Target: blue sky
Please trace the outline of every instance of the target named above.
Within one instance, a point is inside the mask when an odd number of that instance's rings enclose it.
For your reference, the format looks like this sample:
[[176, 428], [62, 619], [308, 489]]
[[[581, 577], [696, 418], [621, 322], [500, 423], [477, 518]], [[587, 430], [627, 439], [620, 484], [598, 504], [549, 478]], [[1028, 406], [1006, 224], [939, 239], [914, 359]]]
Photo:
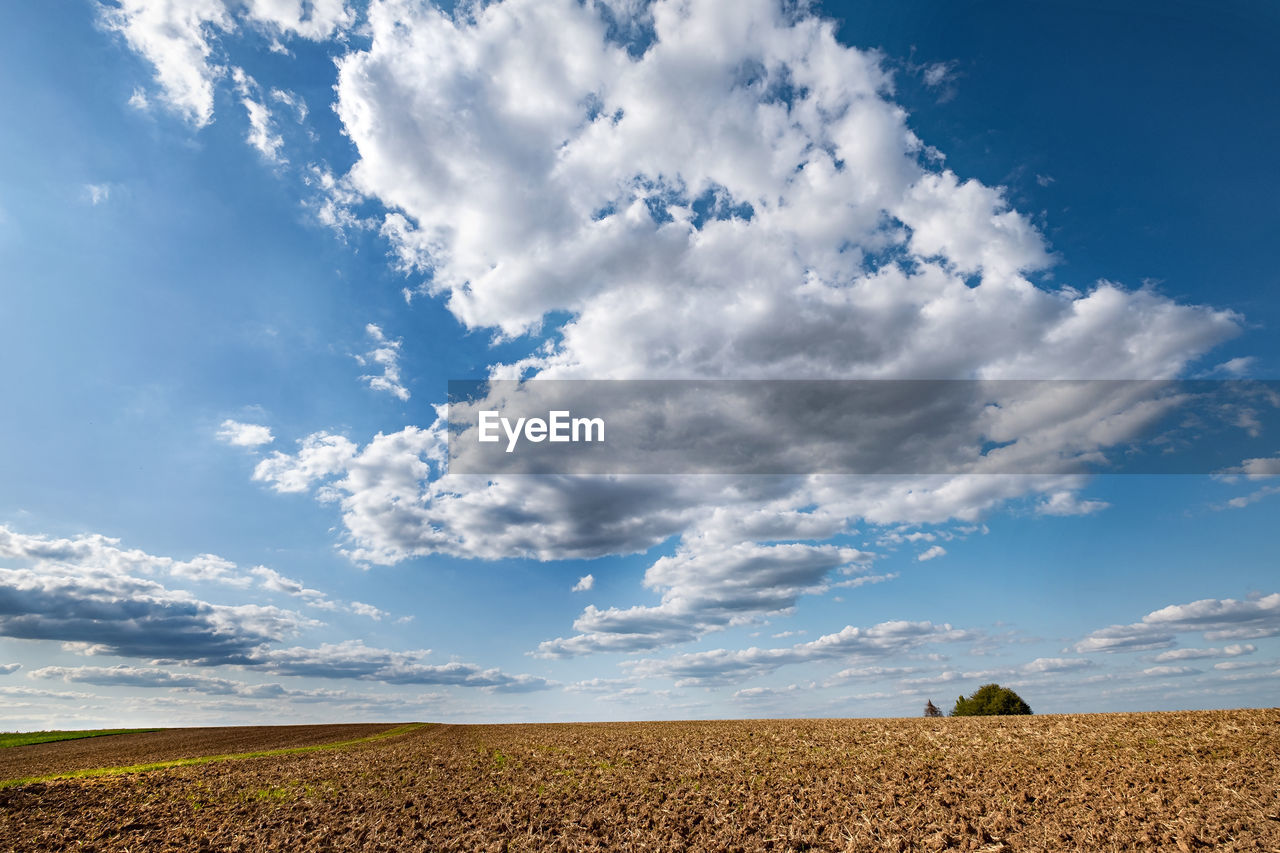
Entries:
[[760, 3], [503, 2], [454, 14], [415, 2], [283, 4], [205, 0], [184, 5], [66, 1], [0, 9], [0, 252], [4, 298], [0, 312], [0, 727], [376, 719], [545, 720], [691, 717], [912, 715], [992, 680], [1014, 685], [1038, 712], [1274, 705], [1280, 665], [1280, 600], [1272, 539], [1278, 496], [1273, 436], [1226, 475], [868, 481], [816, 478], [766, 487], [696, 478], [441, 478], [437, 413], [450, 379], [512, 375], [570, 378], [1275, 378], [1280, 356], [1269, 236], [1276, 233], [1277, 13], [1263, 3], [822, 4], [806, 16]]

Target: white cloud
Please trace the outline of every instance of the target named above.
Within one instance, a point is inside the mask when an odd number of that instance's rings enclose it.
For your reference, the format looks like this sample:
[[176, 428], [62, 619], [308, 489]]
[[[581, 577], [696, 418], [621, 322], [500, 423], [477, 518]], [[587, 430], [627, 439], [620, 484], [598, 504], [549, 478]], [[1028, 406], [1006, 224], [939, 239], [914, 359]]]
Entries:
[[409, 392], [402, 382], [399, 364], [400, 351], [402, 343], [401, 339], [389, 340], [378, 325], [368, 324], [365, 331], [375, 344], [372, 349], [364, 354], [356, 356], [356, 360], [363, 366], [373, 365], [382, 368], [383, 372], [379, 375], [365, 375], [361, 377], [373, 390], [386, 391], [401, 400], [408, 400], [410, 396]]
[[90, 204], [95, 207], [108, 201], [111, 194], [111, 184], [84, 184], [84, 190], [87, 198]]
[[1018, 668], [1018, 671], [1024, 674], [1046, 674], [1061, 673], [1094, 667], [1093, 661], [1087, 659], [1071, 658], [1037, 658]]
[[1253, 644], [1233, 644], [1220, 648], [1186, 648], [1169, 650], [1156, 655], [1154, 659], [1157, 662], [1162, 662], [1222, 657], [1230, 657], [1251, 654], [1257, 650]]
[[957, 641], [971, 638], [971, 633], [954, 629], [949, 625], [935, 625], [929, 622], [889, 621], [867, 628], [848, 626], [838, 632], [786, 648], [763, 649], [754, 647], [741, 650], [722, 649], [678, 655], [665, 659], [647, 659], [622, 663], [633, 677], [673, 678], [677, 686], [730, 684], [772, 673], [780, 667], [822, 660], [852, 660], [896, 656], [932, 643]]
[[1095, 500], [1081, 500], [1075, 492], [1066, 490], [1052, 493], [1036, 505], [1036, 512], [1041, 515], [1058, 516], [1071, 516], [1088, 515], [1101, 511], [1109, 506], [1107, 502]]
[[260, 587], [275, 592], [286, 594], [304, 600], [309, 606], [326, 611], [345, 611], [379, 621], [392, 615], [370, 604], [356, 601], [348, 602], [333, 599], [321, 591], [306, 587], [302, 582], [285, 576], [265, 566], [257, 566], [249, 571], [258, 578]]
[[279, 640], [313, 624], [291, 611], [260, 605], [217, 605], [202, 601], [186, 592], [168, 589], [159, 583], [109, 571], [60, 571], [47, 567], [40, 571], [0, 569], [0, 636], [34, 640], [51, 640], [74, 644], [86, 653], [187, 661], [204, 665], [242, 663], [262, 644]]
[[131, 48], [151, 63], [166, 103], [195, 126], [201, 127], [213, 120], [214, 80], [222, 73], [222, 68], [210, 62], [213, 48], [211, 37], [216, 30], [230, 30], [233, 26], [233, 20], [223, 0], [192, 0], [180, 3], [162, 2], [155, 0], [119, 0], [115, 6], [102, 6], [103, 24], [125, 38]]
[[98, 534], [85, 534], [70, 538], [57, 538], [19, 533], [4, 525], [0, 525], [0, 558], [29, 561], [44, 573], [67, 572], [85, 572], [106, 573], [114, 576], [166, 574], [177, 579], [239, 587], [249, 586], [251, 579], [238, 571], [235, 563], [213, 554], [201, 554], [189, 560], [178, 560], [170, 557], [153, 555], [138, 549], [120, 548], [120, 540]]
[[257, 577], [262, 588], [303, 599], [309, 604], [318, 608], [330, 610], [336, 609], [337, 605], [322, 592], [308, 588], [301, 582], [284, 576], [277, 572], [264, 566], [257, 566], [250, 570], [251, 574]]
[[573, 587], [571, 591], [575, 592], [590, 591], [594, 586], [595, 580], [592, 574], [588, 574], [581, 577]]
[[1246, 459], [1238, 466], [1226, 469], [1220, 473], [1226, 475], [1236, 474], [1243, 475], [1249, 479], [1259, 479], [1276, 476], [1280, 476], [1280, 455]]
[[269, 482], [276, 492], [305, 492], [314, 480], [343, 471], [346, 464], [356, 454], [356, 446], [346, 438], [325, 433], [315, 433], [300, 442], [302, 449], [293, 457], [276, 450], [270, 457], [259, 462], [254, 471], [253, 480]]
[[1123, 652], [1153, 650], [1172, 647], [1177, 633], [1200, 633], [1206, 640], [1251, 639], [1280, 635], [1280, 592], [1252, 599], [1243, 601], [1231, 599], [1204, 599], [1186, 604], [1171, 605], [1147, 614], [1140, 622], [1128, 625], [1116, 625], [1094, 632], [1074, 646], [1077, 652]]
[[1234, 377], [1243, 377], [1254, 369], [1257, 359], [1251, 356], [1232, 358], [1213, 367], [1213, 373]]
[[1270, 661], [1227, 661], [1219, 662], [1214, 664], [1214, 669], [1221, 671], [1229, 671], [1251, 669], [1272, 668], [1276, 665], [1276, 661], [1272, 660]]
[[22, 668], [22, 664], [18, 663], [12, 663], [8, 664], [0, 665], [0, 673], [5, 675], [14, 673]]
[[926, 86], [933, 87], [939, 87], [951, 82], [955, 79], [955, 62], [934, 62], [922, 68], [922, 79]]
[[[796, 376], [1064, 375], [1167, 375], [1194, 353], [1236, 330], [1235, 315], [1179, 306], [1148, 291], [1128, 292], [1107, 283], [1087, 295], [1039, 290], [1017, 274], [1049, 263], [1042, 239], [1025, 217], [1009, 208], [1000, 191], [922, 168], [903, 111], [883, 97], [889, 82], [875, 55], [840, 46], [827, 22], [784, 14], [772, 2], [654, 4], [654, 44], [638, 58], [609, 40], [595, 7], [559, 0], [507, 0], [464, 20], [403, 1], [380, 4], [370, 11], [371, 46], [341, 60], [337, 109], [361, 156], [350, 174], [355, 187], [390, 210], [388, 233], [407, 262], [432, 270], [431, 287], [464, 323], [519, 334], [554, 309], [574, 312], [559, 346], [529, 362], [547, 375], [616, 376], [693, 375]], [[879, 274], [868, 271], [867, 256], [901, 246], [919, 257], [914, 273], [889, 263]], [[715, 199], [722, 217], [697, 221], [689, 207], [704, 198]], [[789, 105], [776, 97], [783, 80], [797, 93]], [[977, 288], [945, 270], [983, 275]], [[681, 305], [680, 312], [651, 310], [658, 305]], [[887, 215], [908, 226], [884, 227]], [[750, 218], [729, 214], [750, 205]]]
[[[197, 129], [213, 121], [215, 86], [227, 69], [218, 62], [220, 37], [245, 26], [280, 36], [294, 36], [314, 40], [325, 39], [354, 23], [354, 15], [343, 0], [317, 0], [305, 3], [300, 0], [248, 0], [242, 3], [217, 0], [115, 0], [100, 7], [103, 26], [121, 35], [130, 47], [152, 65], [163, 101]], [[144, 92], [135, 89], [129, 104], [144, 109], [148, 99]]]
[[283, 137], [274, 129], [271, 111], [260, 98], [259, 87], [255, 80], [240, 68], [232, 68], [232, 77], [237, 92], [245, 109], [249, 125], [249, 130], [246, 140], [268, 162], [279, 165], [285, 162], [285, 158], [280, 154], [284, 143]]
[[305, 122], [309, 111], [306, 103], [301, 96], [293, 92], [277, 88], [273, 88], [270, 92], [271, 99], [287, 106], [295, 112], [296, 118], [299, 123]]
[[660, 605], [601, 609], [589, 605], [573, 624], [578, 635], [541, 642], [537, 654], [543, 657], [568, 657], [603, 651], [639, 651], [694, 640], [710, 632], [760, 619], [764, 615], [791, 611], [800, 596], [829, 590], [828, 575], [840, 567], [850, 574], [861, 571], [872, 555], [850, 548], [788, 544], [767, 545], [741, 543], [732, 547], [709, 550], [682, 549], [674, 555], [660, 558], [646, 571], [644, 584], [651, 589], [663, 591]]
[[[1240, 316], [1104, 281], [1063, 288], [1033, 283], [1031, 276], [1054, 261], [1043, 236], [1002, 190], [936, 167], [890, 94], [892, 82], [876, 54], [839, 45], [833, 24], [766, 0], [658, 2], [643, 9], [613, 3], [610, 14], [636, 13], [652, 25], [652, 44], [641, 54], [614, 40], [603, 6], [571, 0], [505, 0], [451, 15], [422, 2], [387, 0], [369, 8], [367, 37], [339, 60], [335, 110], [358, 155], [346, 176], [315, 167], [316, 216], [338, 229], [365, 227], [357, 207], [382, 209], [381, 230], [405, 268], [418, 271], [464, 326], [514, 336], [540, 329], [555, 311], [568, 315], [548, 344], [517, 364], [492, 366], [493, 374], [545, 377], [1168, 378], [1240, 329]], [[365, 440], [318, 432], [258, 463], [253, 478], [280, 492], [308, 492], [339, 505], [351, 557], [383, 564], [425, 554], [551, 559], [637, 552], [678, 536], [675, 554], [653, 563], [644, 582], [663, 597], [659, 605], [584, 610], [572, 636], [542, 644], [546, 655], [654, 648], [793, 608], [800, 596], [867, 581], [868, 576], [832, 577], [848, 560], [839, 548], [798, 543], [835, 536], [859, 518], [873, 524], [972, 522], [1013, 499], [1039, 497], [1038, 512], [1093, 513], [1105, 504], [1076, 497], [1084, 478], [959, 476], [902, 478], [441, 477], [445, 434], [439, 422]], [[248, 3], [239, 19], [220, 2], [198, 0], [181, 8], [125, 0], [107, 19], [154, 66], [165, 99], [198, 126], [212, 119], [214, 83], [223, 76], [216, 40], [242, 23], [284, 36], [323, 38], [352, 23], [342, 4]], [[1006, 442], [1036, 435], [1035, 449], [1082, 453], [1125, 441], [1163, 410], [1147, 398], [1129, 397], [1098, 420], [1100, 401], [1083, 394], [989, 415]], [[370, 324], [369, 387], [408, 399], [399, 368], [400, 343]], [[1161, 648], [1172, 642], [1172, 628], [1154, 625], [1136, 632], [1117, 625], [1086, 640], [1100, 648]], [[1015, 445], [990, 454], [991, 465], [1024, 450]]]
[[351, 601], [348, 606], [353, 613], [378, 621], [388, 617], [390, 614], [372, 605], [357, 601]]
[[222, 422], [217, 434], [218, 439], [228, 444], [245, 447], [255, 447], [272, 443], [274, 437], [269, 427], [255, 424], [244, 423], [231, 419], [227, 419]]
[[1241, 509], [1280, 492], [1280, 486], [1267, 486], [1255, 490], [1246, 495], [1239, 496], [1230, 499], [1226, 502], [1225, 507], [1233, 509]]
[[932, 560], [945, 555], [947, 552], [945, 548], [939, 545], [933, 545], [917, 556], [917, 560], [922, 562]]
[[[120, 540], [92, 533], [64, 539], [18, 533], [0, 524], [0, 558], [30, 562], [42, 577], [60, 580], [56, 591], [47, 594], [70, 604], [77, 600], [94, 600], [106, 590], [118, 588], [139, 599], [130, 606], [126, 601], [114, 602], [112, 607], [145, 609], [152, 608], [161, 614], [176, 606], [202, 608], [207, 606], [185, 592], [173, 591], [145, 577], [163, 575], [175, 580], [246, 589], [256, 582], [259, 588], [299, 598], [309, 606], [326, 611], [345, 611], [379, 621], [391, 614], [361, 602], [342, 602], [262, 565], [243, 571], [233, 562], [214, 554], [200, 554], [186, 561], [150, 554], [139, 549], [122, 549]], [[36, 613], [31, 613], [8, 626], [10, 630], [27, 630], [23, 625], [43, 622]], [[38, 593], [24, 580], [21, 592], [11, 590], [10, 595], [31, 597]], [[278, 611], [283, 619], [296, 619], [297, 625], [312, 624], [308, 620], [289, 611]], [[54, 634], [60, 630], [48, 624], [28, 629]], [[199, 618], [188, 625], [195, 631]], [[224, 613], [232, 611], [216, 608], [211, 612]], [[12, 576], [15, 583], [22, 579]]]
[[1147, 668], [1142, 670], [1143, 675], [1151, 677], [1173, 677], [1193, 675], [1198, 674], [1200, 671], [1192, 667], [1186, 666], [1178, 666], [1162, 665]]
[[334, 678], [354, 678], [391, 684], [446, 685], [482, 688], [491, 692], [510, 693], [528, 692], [552, 688], [555, 683], [543, 678], [524, 674], [512, 675], [497, 669], [456, 661], [443, 664], [424, 664], [421, 659], [429, 654], [429, 650], [397, 652], [369, 647], [357, 640], [310, 648], [300, 647], [259, 650], [251, 665], [268, 672], [283, 675]]
[[[371, 709], [385, 709], [389, 707], [403, 707], [406, 703], [406, 697], [391, 696], [384, 693], [362, 694], [324, 688], [310, 689], [289, 688], [277, 683], [254, 683], [198, 673], [180, 672], [154, 667], [119, 665], [110, 667], [78, 666], [47, 666], [28, 673], [28, 677], [38, 679], [60, 679], [68, 683], [78, 683], [98, 686], [164, 689], [207, 696], [228, 696], [249, 699], [283, 700], [306, 703], [367, 703]], [[131, 697], [128, 701], [136, 701], [137, 697]]]
[[[876, 55], [841, 46], [829, 21], [783, 12], [772, 2], [653, 4], [653, 44], [641, 56], [610, 40], [599, 7], [563, 0], [506, 0], [454, 18], [428, 6], [391, 0], [369, 10], [369, 44], [340, 60], [336, 109], [359, 154], [348, 176], [318, 171], [319, 217], [342, 229], [362, 222], [352, 211], [361, 199], [384, 209], [383, 230], [404, 266], [431, 272], [428, 286], [465, 325], [515, 335], [538, 327], [552, 310], [570, 313], [554, 341], [523, 362], [493, 366], [495, 376], [523, 372], [542, 377], [1168, 377], [1239, 328], [1238, 316], [1101, 281], [1086, 291], [1035, 286], [1025, 275], [1052, 262], [1042, 236], [998, 189], [927, 167]], [[377, 438], [363, 449], [347, 438], [317, 432], [295, 458], [277, 454], [254, 473], [279, 491], [303, 491], [324, 480], [319, 496], [340, 501], [353, 556], [373, 563], [441, 552], [488, 558], [520, 555], [548, 559], [640, 551], [674, 535], [699, 536], [717, 510], [810, 515], [808, 536], [830, 536], [856, 517], [877, 523], [971, 520], [1013, 498], [1045, 493], [1041, 512], [1093, 513], [1102, 502], [1074, 500], [1081, 478], [947, 478], [888, 483], [792, 478], [763, 489], [738, 482], [478, 478], [437, 481], [435, 426]], [[1161, 411], [1134, 397], [1086, 433], [1100, 400], [1083, 395], [1029, 422], [1047, 446], [1078, 452], [1123, 441]], [[398, 345], [378, 329], [369, 362], [384, 368], [365, 380], [399, 396]], [[1023, 416], [1002, 413], [1011, 442]], [[1018, 458], [1007, 446], [989, 462]]]

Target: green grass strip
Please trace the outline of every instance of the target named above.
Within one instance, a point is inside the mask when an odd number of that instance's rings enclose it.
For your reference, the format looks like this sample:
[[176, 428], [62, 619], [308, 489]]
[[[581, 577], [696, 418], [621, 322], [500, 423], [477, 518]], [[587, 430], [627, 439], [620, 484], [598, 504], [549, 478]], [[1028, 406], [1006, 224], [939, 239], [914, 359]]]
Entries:
[[137, 729], [70, 730], [57, 730], [33, 732], [0, 733], [0, 749], [28, 745], [122, 734], [145, 733], [161, 731], [158, 727]]
[[0, 781], [0, 789], [21, 785], [62, 780], [122, 775], [178, 767], [193, 766], [225, 761], [262, 757], [296, 754], [343, 748], [398, 736], [432, 724], [426, 723], [410, 723], [377, 734], [348, 740], [323, 744], [239, 753], [205, 756], [126, 766], [96, 768], [42, 776], [27, 777]]

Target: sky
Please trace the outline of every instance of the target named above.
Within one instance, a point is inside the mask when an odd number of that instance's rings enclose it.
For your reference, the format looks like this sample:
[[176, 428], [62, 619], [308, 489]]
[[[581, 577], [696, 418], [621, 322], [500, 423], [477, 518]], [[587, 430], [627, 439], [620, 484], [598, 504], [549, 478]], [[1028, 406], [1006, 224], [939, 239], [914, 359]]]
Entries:
[[[1006, 474], [970, 469], [879, 478], [808, 470], [791, 475], [449, 475], [445, 458], [449, 380], [824, 379], [1275, 380], [1280, 369], [1280, 310], [1270, 238], [1278, 231], [1280, 15], [1270, 3], [935, 2], [784, 4], [762, 0], [521, 0], [439, 7], [423, 1], [62, 0], [0, 5], [0, 729], [395, 720], [482, 722], [692, 718], [913, 716], [992, 680], [1013, 687], [1039, 713], [1275, 706], [1280, 690], [1280, 592], [1273, 536], [1280, 502], [1273, 394], [1230, 414], [1235, 463], [1190, 474]], [[1065, 397], [1000, 441], [1062, 452], [1106, 452], [1142, 440], [1140, 416], [1083, 435], [1098, 402]], [[1106, 413], [1134, 415], [1153, 401], [1136, 393]]]

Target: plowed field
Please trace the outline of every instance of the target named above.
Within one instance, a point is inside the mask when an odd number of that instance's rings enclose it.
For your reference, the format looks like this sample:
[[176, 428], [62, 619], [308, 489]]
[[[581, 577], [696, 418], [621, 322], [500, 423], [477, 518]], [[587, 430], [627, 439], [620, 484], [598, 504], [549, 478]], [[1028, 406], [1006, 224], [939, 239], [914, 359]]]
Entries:
[[372, 735], [392, 728], [392, 724], [349, 724], [337, 725], [182, 728], [22, 746], [0, 750], [0, 780], [69, 772], [99, 767], [131, 765], [219, 754], [258, 751], [322, 744]]
[[242, 760], [129, 775], [31, 784], [0, 790], [0, 850], [434, 851], [439, 850], [808, 850], [837, 851], [1280, 850], [1280, 710], [946, 719], [762, 721], [426, 727], [398, 736], [336, 750]]

